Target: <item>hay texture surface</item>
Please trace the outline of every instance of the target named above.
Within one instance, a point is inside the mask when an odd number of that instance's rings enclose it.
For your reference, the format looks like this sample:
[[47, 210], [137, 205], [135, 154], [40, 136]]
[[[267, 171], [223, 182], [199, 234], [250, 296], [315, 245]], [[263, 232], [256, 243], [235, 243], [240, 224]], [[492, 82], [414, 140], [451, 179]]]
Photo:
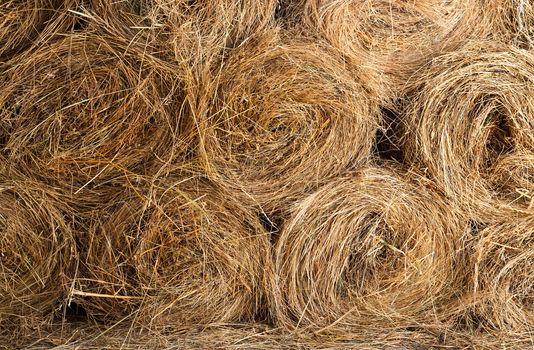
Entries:
[[534, 251], [531, 217], [517, 217], [492, 223], [478, 233], [477, 237], [472, 243], [472, 249], [469, 285], [469, 291], [465, 296], [464, 302], [458, 318], [463, 326], [479, 332], [487, 331], [496, 337], [506, 339], [528, 337], [527, 333], [531, 332], [534, 322], [533, 282], [534, 268], [532, 264]]
[[222, 188], [203, 179], [193, 177], [166, 181], [157, 185], [154, 191], [144, 197], [138, 192], [124, 193], [124, 201], [112, 209], [93, 214], [95, 223], [82, 237], [81, 253], [84, 260], [82, 272], [75, 281], [77, 301], [94, 317], [115, 321], [129, 316], [146, 326], [158, 325], [205, 324], [249, 320], [265, 311], [264, 278], [271, 273], [269, 258], [269, 238], [254, 213], [233, 199]]
[[180, 126], [180, 100], [179, 79], [169, 75], [180, 73], [168, 64], [150, 55], [145, 48], [130, 43], [127, 38], [74, 35], [64, 38], [60, 38], [43, 48], [29, 53], [11, 66], [2, 76], [5, 87], [0, 94], [1, 111], [0, 136], [3, 151], [9, 160], [24, 168], [38, 169], [45, 176], [51, 173], [65, 181], [76, 182], [80, 187], [93, 178], [105, 179], [120, 173], [131, 171], [143, 172], [159, 154], [161, 162], [169, 161], [175, 151], [179, 153], [185, 141], [177, 138]]
[[[522, 171], [518, 168], [528, 169], [528, 155], [532, 154], [534, 135], [531, 115], [534, 111], [532, 102], [534, 75], [534, 60], [530, 52], [505, 45], [496, 45], [486, 42], [471, 45], [463, 49], [436, 58], [418, 78], [417, 87], [414, 91], [414, 102], [410, 104], [405, 116], [405, 137], [407, 158], [420, 163], [443, 188], [448, 195], [453, 198], [474, 216], [493, 215], [497, 206], [511, 207], [521, 210], [529, 206], [529, 201], [521, 200], [521, 189], [528, 178], [528, 170]], [[492, 191], [495, 186], [518, 186], [515, 198], [510, 199], [510, 192]], [[499, 176], [503, 181], [494, 182]]]
[[67, 292], [67, 275], [74, 262], [76, 250], [73, 244], [72, 228], [59, 203], [55, 202], [54, 194], [40, 184], [25, 180], [8, 180], [3, 176], [0, 188], [0, 247], [1, 251], [0, 288], [0, 334], [17, 334], [21, 331], [49, 321], [51, 314], [61, 307]]
[[381, 97], [387, 99], [401, 92], [407, 80], [432, 57], [445, 48], [450, 49], [458, 46], [471, 35], [474, 29], [466, 24], [474, 17], [478, 8], [468, 0], [447, 1], [439, 0], [396, 1], [382, 0], [363, 1], [359, 0], [341, 1], [300, 0], [288, 2], [288, 22], [305, 32], [310, 32], [327, 41], [343, 53], [350, 59], [354, 59], [357, 66], [364, 57], [368, 66], [379, 73], [376, 82], [367, 81], [368, 86], [375, 84], [380, 88]]

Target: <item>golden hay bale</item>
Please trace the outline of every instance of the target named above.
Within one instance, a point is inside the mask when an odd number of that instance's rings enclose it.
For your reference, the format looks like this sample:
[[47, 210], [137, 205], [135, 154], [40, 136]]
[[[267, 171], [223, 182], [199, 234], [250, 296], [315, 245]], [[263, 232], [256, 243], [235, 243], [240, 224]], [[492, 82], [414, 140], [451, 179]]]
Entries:
[[534, 327], [534, 221], [530, 215], [526, 216], [522, 215], [509, 218], [491, 223], [476, 235], [472, 244], [468, 284], [469, 290], [466, 294], [458, 318], [462, 326], [471, 332], [483, 330], [501, 338], [513, 338], [516, 342], [525, 337], [530, 340]]
[[[31, 329], [49, 321], [54, 310], [60, 308], [66, 295], [67, 285], [65, 285], [66, 275], [73, 266], [75, 250], [71, 226], [62, 208], [55, 200], [55, 194], [47, 187], [29, 180], [8, 179], [2, 175], [0, 182], [0, 325], [0, 334], [7, 328], [16, 333], [28, 327]], [[10, 328], [14, 326], [19, 328], [16, 331]]]
[[183, 93], [180, 89], [180, 73], [175, 67], [160, 60], [150, 53], [149, 48], [138, 46], [133, 38], [86, 33], [78, 35], [69, 35], [27, 55], [11, 66], [0, 80], [2, 87], [0, 94], [0, 139], [10, 162], [45, 173], [50, 172], [80, 186], [97, 177], [105, 178], [113, 174], [121, 174], [131, 171], [141, 172], [150, 167], [152, 161], [163, 164], [180, 155], [187, 143], [182, 132]]
[[325, 39], [349, 57], [355, 56], [358, 62], [360, 57], [367, 56], [370, 64], [378, 70], [383, 85], [381, 93], [387, 98], [394, 96], [415, 71], [425, 64], [433, 54], [445, 46], [454, 47], [466, 39], [471, 29], [463, 20], [464, 13], [470, 9], [469, 0], [450, 1], [446, 0], [364, 0], [339, 1], [333, 0], [302, 0], [289, 3], [289, 17], [300, 18], [296, 22], [304, 31], [313, 33]]
[[204, 86], [211, 86], [206, 98], [197, 104], [199, 126], [201, 138], [198, 154], [202, 156], [207, 173], [238, 191], [242, 191], [266, 212], [286, 211], [290, 203], [350, 166], [356, 166], [366, 162], [370, 155], [379, 117], [377, 102], [373, 94], [364, 87], [365, 71], [347, 71], [341, 59], [327, 47], [323, 47], [295, 38], [286, 43], [270, 33], [259, 38], [251, 39], [248, 44], [234, 50], [224, 62], [217, 75], [203, 82]]
[[75, 20], [67, 10], [73, 8], [77, 0], [3, 0], [0, 4], [0, 62], [7, 59], [39, 42], [45, 41], [58, 31], [74, 26]]
[[426, 180], [410, 174], [402, 174], [393, 168], [384, 167], [378, 168], [369, 167], [351, 175], [334, 180], [294, 206], [292, 214], [283, 227], [275, 251], [274, 306], [279, 323], [289, 327], [309, 327], [323, 331], [365, 337], [366, 328], [388, 330], [404, 327], [421, 326], [439, 319], [439, 309], [457, 290], [456, 270], [461, 267], [458, 251], [465, 226], [462, 219], [445, 199], [425, 185]]
[[169, 324], [180, 326], [249, 320], [261, 313], [265, 314], [264, 275], [270, 273], [270, 250], [268, 233], [264, 232], [255, 213], [236, 200], [222, 188], [201, 178], [193, 177], [179, 180], [166, 179], [164, 183], [155, 184], [151, 193], [145, 198], [132, 196], [108, 215], [101, 213], [101, 220], [94, 219], [95, 228], [91, 229], [80, 248], [84, 266], [82, 275], [75, 281], [77, 302], [85, 307], [90, 315], [115, 320], [130, 314], [144, 326]]
[[413, 87], [413, 99], [402, 117], [405, 128], [405, 144], [406, 158], [421, 167], [427, 169], [429, 175], [435, 179], [448, 195], [460, 204], [474, 218], [481, 220], [493, 217], [496, 206], [510, 204], [507, 199], [501, 200], [487, 188], [493, 187], [491, 169], [501, 173], [499, 162], [505, 157], [510, 160], [517, 154], [530, 153], [534, 148], [534, 123], [531, 117], [534, 113], [534, 56], [529, 52], [508, 46], [488, 43], [474, 43], [468, 47], [436, 58], [428, 69], [418, 75], [417, 83]]

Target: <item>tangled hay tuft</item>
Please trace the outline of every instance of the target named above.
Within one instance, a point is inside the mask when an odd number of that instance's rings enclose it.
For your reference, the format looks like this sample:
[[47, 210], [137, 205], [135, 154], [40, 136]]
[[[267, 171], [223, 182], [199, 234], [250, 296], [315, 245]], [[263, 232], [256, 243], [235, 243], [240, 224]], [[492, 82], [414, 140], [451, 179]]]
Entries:
[[42, 184], [26, 180], [7, 179], [3, 175], [0, 180], [0, 335], [7, 330], [15, 334], [27, 328], [34, 331], [42, 323], [49, 322], [51, 313], [60, 308], [66, 293], [66, 276], [73, 265], [75, 254], [72, 233], [72, 227], [65, 216], [65, 212], [56, 201], [55, 194]]
[[478, 233], [472, 244], [470, 278], [468, 284], [470, 288], [466, 294], [458, 320], [471, 331], [488, 331], [502, 339], [521, 339], [529, 336], [534, 330], [534, 222], [530, 216], [521, 216], [507, 219], [490, 224]]
[[489, 186], [495, 196], [501, 201], [516, 210], [525, 210], [530, 211], [533, 209], [534, 187], [534, 154], [526, 151], [522, 151], [502, 156], [488, 172], [488, 178]]
[[74, 17], [68, 12], [69, 8], [73, 10], [77, 0], [4, 0], [0, 5], [0, 62], [11, 58], [25, 50], [29, 50], [33, 46], [49, 39], [55, 34], [60, 31], [72, 28], [75, 23]]
[[502, 159], [514, 162], [515, 155], [530, 154], [534, 149], [534, 124], [531, 117], [534, 113], [534, 58], [529, 52], [509, 46], [477, 42], [464, 49], [437, 57], [428, 68], [418, 76], [411, 101], [403, 118], [405, 133], [404, 137], [406, 158], [427, 169], [429, 175], [435, 179], [448, 195], [460, 204], [467, 213], [477, 219], [484, 220], [495, 215], [495, 209], [502, 206], [523, 209], [518, 202], [513, 203], [488, 189], [495, 188], [490, 180], [496, 175], [491, 173], [492, 169], [501, 175]]
[[131, 199], [118, 206], [107, 216], [100, 212], [100, 217], [108, 217], [88, 232], [80, 249], [84, 262], [84, 272], [75, 282], [79, 302], [94, 316], [117, 320], [130, 314], [143, 325], [172, 325], [181, 326], [250, 320], [262, 313], [265, 318], [265, 300], [264, 289], [265, 279], [271, 269], [269, 259], [269, 238], [254, 213], [235, 200], [222, 188], [201, 178], [193, 177], [174, 181], [167, 179], [145, 198], [132, 194]]
[[[200, 61], [220, 58], [219, 56], [229, 49], [239, 46], [250, 37], [258, 33], [275, 27], [274, 18], [277, 4], [277, 0], [215, 0], [211, 1], [185, 0], [134, 0], [115, 2], [110, 2], [106, 0], [93, 0], [93, 7], [89, 12], [111, 27], [120, 30], [124, 30], [124, 23], [129, 22], [133, 28], [142, 29], [143, 35], [148, 34], [154, 37], [154, 42], [163, 45], [169, 45], [174, 51], [175, 59], [180, 60], [193, 58]], [[119, 13], [124, 18], [116, 18]]]
[[366, 70], [350, 72], [346, 70], [343, 62], [326, 47], [317, 47], [311, 42], [300, 41], [296, 38], [288, 44], [273, 35], [254, 40], [235, 50], [227, 58], [210, 84], [212, 100], [205, 101], [204, 111], [198, 122], [203, 133], [199, 152], [208, 172], [227, 185], [244, 192], [266, 212], [286, 212], [290, 203], [347, 168], [365, 163], [370, 156], [379, 117], [378, 105], [374, 93], [364, 88]]
[[473, 13], [473, 21], [478, 21], [477, 26], [486, 28], [486, 36], [512, 43], [524, 48], [533, 48], [534, 42], [532, 38], [534, 31], [534, 4], [529, 0], [474, 0], [477, 4], [476, 9], [478, 11]]
[[[280, 323], [290, 327], [309, 327], [329, 332], [348, 332], [352, 330], [380, 328], [387, 329], [416, 326], [434, 322], [441, 304], [454, 294], [457, 284], [456, 269], [461, 266], [458, 252], [465, 227], [462, 218], [435, 192], [426, 186], [421, 178], [385, 168], [365, 168], [352, 175], [332, 181], [293, 207], [292, 215], [281, 231], [275, 252], [275, 310]], [[358, 332], [362, 337], [366, 332]]]
[[140, 47], [125, 37], [73, 34], [57, 40], [43, 48], [30, 53], [11, 66], [0, 79], [3, 87], [0, 94], [0, 145], [10, 161], [22, 168], [39, 169], [42, 174], [76, 183], [79, 188], [95, 177], [103, 178], [127, 172], [143, 172], [155, 162], [161, 165], [185, 150], [187, 134], [181, 133], [183, 94], [180, 88], [179, 70], [172, 65], [157, 59], [144, 47]]

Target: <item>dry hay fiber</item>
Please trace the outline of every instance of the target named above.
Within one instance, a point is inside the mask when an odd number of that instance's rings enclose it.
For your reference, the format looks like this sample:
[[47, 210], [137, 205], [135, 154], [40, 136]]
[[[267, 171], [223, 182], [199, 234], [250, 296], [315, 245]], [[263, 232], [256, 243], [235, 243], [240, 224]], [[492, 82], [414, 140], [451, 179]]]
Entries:
[[433, 56], [445, 47], [451, 49], [459, 45], [472, 31], [472, 25], [464, 22], [464, 15], [468, 10], [472, 12], [473, 5], [467, 0], [450, 1], [444, 0], [402, 0], [398, 1], [382, 0], [353, 0], [349, 1], [319, 0], [302, 0], [288, 2], [288, 16], [293, 23], [307, 33], [314, 33], [325, 39], [349, 58], [354, 58], [357, 66], [362, 57], [366, 58], [368, 64], [379, 72], [376, 83], [384, 99], [392, 98], [399, 94], [407, 79]]
[[348, 72], [339, 57], [327, 47], [321, 47], [297, 38], [291, 40], [277, 37], [269, 34], [252, 40], [245, 45], [232, 51], [213, 77], [202, 81], [203, 86], [209, 86], [211, 98], [197, 105], [201, 135], [200, 146], [197, 153], [201, 158], [208, 174], [227, 185], [245, 193], [266, 212], [285, 212], [292, 201], [348, 167], [365, 163], [370, 156], [379, 117], [377, 102], [373, 93], [365, 88], [366, 70]]
[[[73, 265], [75, 250], [70, 223], [66, 221], [63, 209], [55, 202], [54, 198], [43, 185], [29, 180], [9, 180], [2, 176], [0, 183], [0, 303], [0, 334], [7, 330], [9, 336], [26, 329], [31, 330], [50, 320], [54, 310], [60, 308], [66, 296], [66, 274]], [[14, 331], [13, 326], [19, 328]]]
[[[251, 320], [255, 317], [265, 317], [265, 277], [271, 270], [269, 236], [263, 229], [255, 213], [232, 197], [225, 189], [204, 179], [193, 177], [183, 179], [166, 179], [154, 186], [152, 192], [143, 197], [137, 196], [142, 191], [135, 191], [129, 199], [117, 204], [114, 210], [98, 213], [93, 222], [93, 227], [84, 235], [80, 248], [83, 264], [83, 272], [74, 283], [76, 290], [75, 300], [86, 309], [91, 316], [104, 320], [118, 320], [130, 313], [141, 326], [174, 326], [179, 327]], [[95, 296], [83, 296], [83, 293], [95, 293]]]
[[413, 326], [423, 326], [440, 319], [440, 308], [447, 304], [459, 286], [456, 270], [462, 268], [462, 260], [459, 254], [462, 236], [465, 228], [464, 221], [447, 202], [429, 187], [424, 186], [427, 181], [416, 175], [404, 174], [395, 168], [387, 167], [370, 167], [332, 181], [294, 206], [291, 215], [282, 229], [275, 251], [275, 275], [274, 292], [275, 310], [278, 321], [287, 327], [309, 327], [324, 332], [345, 335], [349, 332], [354, 339], [368, 336], [361, 330], [370, 329], [390, 330]]
[[507, 214], [497, 208], [505, 208], [525, 211], [530, 205], [531, 176], [526, 162], [534, 148], [534, 124], [531, 117], [534, 113], [534, 59], [530, 52], [505, 45], [477, 43], [463, 49], [436, 58], [428, 68], [418, 76], [413, 88], [414, 93], [406, 112], [402, 117], [405, 129], [404, 144], [407, 159], [426, 169], [444, 190], [447, 195], [458, 203], [475, 219], [485, 221], [496, 215]]
[[162, 164], [179, 155], [185, 147], [182, 118], [183, 93], [180, 89], [180, 70], [152, 55], [149, 48], [136, 44], [135, 38], [88, 33], [67, 35], [42, 48], [19, 57], [1, 77], [2, 90], [0, 94], [0, 145], [9, 161], [21, 169], [29, 169], [54, 179], [60, 178], [79, 187], [96, 177], [105, 178], [129, 172], [145, 172], [152, 165]]
[[530, 216], [522, 215], [499, 220], [488, 225], [477, 234], [469, 245], [470, 249], [470, 266], [467, 284], [468, 290], [463, 299], [456, 319], [463, 328], [475, 333], [486, 332], [500, 339], [511, 340], [530, 339], [534, 328], [534, 222]]
[[45, 41], [60, 31], [72, 28], [75, 23], [75, 19], [67, 10], [76, 8], [77, 0], [5, 0], [0, 3], [0, 62], [11, 58], [15, 55], [24, 51], [41, 41]]

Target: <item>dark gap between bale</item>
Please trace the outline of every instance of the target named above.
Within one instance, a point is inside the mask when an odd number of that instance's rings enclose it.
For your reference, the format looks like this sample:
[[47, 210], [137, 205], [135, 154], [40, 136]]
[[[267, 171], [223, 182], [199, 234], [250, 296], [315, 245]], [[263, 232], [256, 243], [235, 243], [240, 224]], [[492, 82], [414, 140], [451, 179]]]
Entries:
[[274, 306], [279, 324], [291, 328], [309, 328], [323, 334], [351, 335], [351, 339], [367, 339], [366, 329], [394, 330], [403, 327], [426, 327], [447, 316], [441, 309], [447, 306], [458, 287], [458, 270], [463, 268], [462, 256], [458, 254], [467, 223], [441, 196], [423, 185], [427, 180], [384, 167], [380, 168], [366, 168], [351, 175], [334, 180], [295, 205], [290, 217], [283, 227], [275, 252]]
[[86, 321], [87, 319], [87, 313], [84, 307], [75, 302], [69, 302], [65, 307], [64, 317], [67, 322], [72, 323], [70, 322]]
[[377, 128], [375, 139], [374, 153], [380, 158], [389, 161], [395, 161], [399, 163], [404, 163], [404, 157], [400, 141], [401, 137], [398, 132], [400, 122], [398, 114], [391, 109], [383, 107], [382, 106], [381, 111], [382, 116], [381, 121], [381, 127]]

